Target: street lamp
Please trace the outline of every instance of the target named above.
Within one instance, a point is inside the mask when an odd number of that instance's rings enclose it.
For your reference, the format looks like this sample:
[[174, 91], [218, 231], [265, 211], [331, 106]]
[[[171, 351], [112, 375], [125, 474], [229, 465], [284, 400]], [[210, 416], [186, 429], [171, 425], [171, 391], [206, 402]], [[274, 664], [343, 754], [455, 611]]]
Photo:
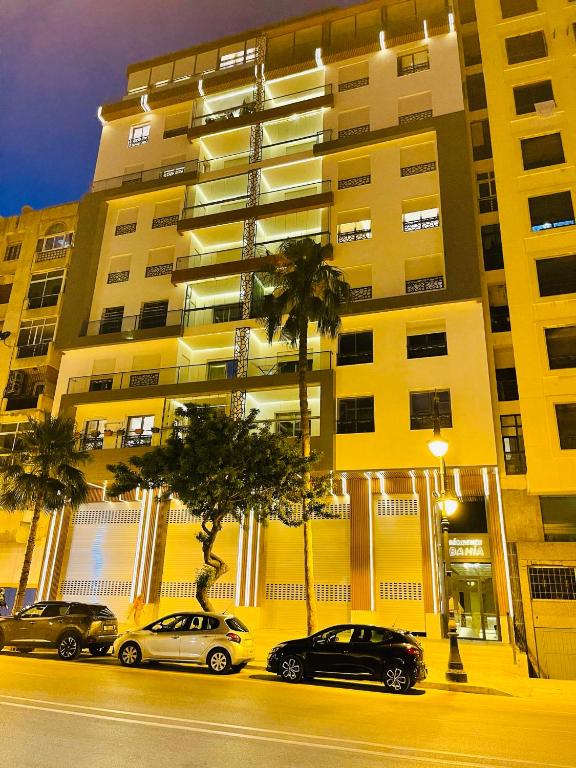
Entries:
[[445, 622], [450, 645], [449, 652], [448, 666], [445, 676], [448, 681], [455, 682], [467, 682], [467, 675], [464, 669], [458, 646], [458, 636], [455, 618], [452, 578], [448, 535], [449, 529], [449, 518], [457, 511], [459, 502], [453, 495], [446, 491], [446, 475], [445, 456], [448, 450], [449, 444], [441, 435], [440, 428], [439, 401], [438, 395], [435, 391], [433, 401], [433, 422], [434, 426], [433, 439], [428, 442], [428, 447], [431, 453], [440, 460], [440, 491], [436, 496], [436, 505], [440, 513], [440, 522], [442, 534], [442, 550], [444, 565], [444, 590], [445, 598], [444, 602]]

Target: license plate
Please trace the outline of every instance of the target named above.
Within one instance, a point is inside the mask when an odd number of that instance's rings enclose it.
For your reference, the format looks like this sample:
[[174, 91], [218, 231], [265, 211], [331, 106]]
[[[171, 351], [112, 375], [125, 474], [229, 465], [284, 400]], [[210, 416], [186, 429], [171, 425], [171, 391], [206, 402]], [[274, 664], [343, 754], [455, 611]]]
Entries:
[[106, 631], [115, 631], [115, 626], [110, 624], [105, 624], [103, 628], [105, 632]]

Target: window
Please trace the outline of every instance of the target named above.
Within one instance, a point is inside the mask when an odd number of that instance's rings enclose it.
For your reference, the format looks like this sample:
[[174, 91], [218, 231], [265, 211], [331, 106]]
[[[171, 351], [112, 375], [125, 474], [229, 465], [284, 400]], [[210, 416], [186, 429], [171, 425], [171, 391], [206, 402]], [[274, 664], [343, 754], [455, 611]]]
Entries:
[[482, 61], [481, 51], [479, 37], [477, 33], [476, 33], [462, 37], [462, 41], [465, 66], [473, 66], [481, 63]]
[[123, 447], [128, 447], [147, 446], [151, 445], [152, 435], [152, 431], [154, 420], [154, 416], [134, 416], [128, 418], [128, 423], [123, 442]]
[[366, 240], [371, 238], [371, 219], [363, 219], [356, 221], [349, 221], [338, 223], [337, 230], [337, 243], [346, 243], [361, 240]]
[[481, 213], [486, 213], [493, 212], [498, 210], [498, 204], [496, 190], [495, 176], [493, 171], [489, 171], [484, 173], [476, 174], [479, 211]]
[[56, 324], [56, 317], [51, 318], [44, 318], [40, 320], [33, 320], [23, 321], [20, 328], [17, 345], [18, 349], [17, 354], [18, 358], [30, 357], [46, 355], [48, 351], [49, 343], [53, 340]]
[[485, 109], [487, 108], [486, 92], [483, 73], [472, 75], [466, 77], [466, 89], [468, 104], [470, 111]]
[[427, 48], [424, 48], [417, 51], [399, 56], [397, 59], [397, 72], [398, 76], [402, 76], [430, 69], [429, 53]]
[[520, 414], [500, 415], [502, 439], [506, 474], [511, 475], [526, 474], [526, 462], [522, 423]]
[[146, 124], [144, 125], [134, 126], [130, 129], [128, 145], [130, 147], [143, 145], [148, 143], [150, 131], [150, 124]]
[[104, 309], [102, 315], [99, 332], [102, 334], [120, 332], [122, 329], [124, 310], [124, 306], [118, 306], [114, 307], [109, 307]]
[[0, 304], [7, 304], [10, 299], [12, 287], [13, 283], [9, 283], [0, 285]]
[[576, 449], [576, 403], [567, 403], [565, 404], [556, 404], [555, 407], [560, 444], [560, 448], [564, 450], [572, 450]]
[[524, 169], [528, 170], [560, 164], [565, 162], [561, 133], [556, 133], [534, 137], [520, 140]]
[[367, 363], [373, 363], [373, 331], [366, 331], [364, 332], [359, 332], [340, 334], [338, 342], [337, 366], [342, 366]]
[[536, 261], [536, 266], [540, 295], [542, 297], [567, 294], [570, 293], [576, 293], [576, 255], [567, 255], [554, 258], [547, 258]]
[[481, 236], [483, 253], [484, 269], [490, 271], [504, 268], [503, 254], [500, 227], [498, 223], [491, 225], [485, 225], [481, 227]]
[[571, 600], [576, 600], [576, 568], [555, 566], [554, 567], [530, 566], [528, 569], [531, 593], [532, 599]]
[[17, 243], [9, 244], [6, 248], [4, 257], [4, 261], [13, 261], [18, 259], [21, 251], [22, 243]]
[[243, 65], [255, 61], [256, 57], [256, 51], [254, 47], [243, 49], [228, 53], [222, 54], [220, 57], [219, 69], [225, 69]]
[[516, 114], [521, 115], [531, 113], [536, 111], [536, 105], [548, 102], [554, 101], [554, 95], [551, 81], [547, 80], [539, 82], [520, 86], [513, 88]]
[[504, 306], [490, 306], [491, 331], [494, 333], [506, 332], [511, 330], [510, 316], [508, 304]]
[[545, 541], [571, 541], [576, 542], [576, 496], [540, 496], [540, 505]]
[[431, 208], [423, 210], [403, 213], [402, 217], [403, 231], [408, 232], [439, 227], [439, 208]]
[[492, 157], [492, 149], [489, 122], [486, 118], [485, 120], [477, 121], [472, 122], [470, 127], [473, 153], [473, 160], [479, 160], [488, 159]]
[[67, 232], [54, 235], [49, 237], [41, 238], [37, 241], [36, 249], [36, 253], [40, 253], [68, 248], [72, 246], [73, 242], [73, 232]]
[[[0, 451], [4, 452], [13, 450], [20, 435], [28, 426], [28, 422], [17, 422], [15, 423], [8, 423], [0, 424]], [[4, 396], [9, 397], [10, 393], [6, 391]], [[7, 390], [10, 388], [10, 381], [9, 379]]]
[[62, 287], [64, 278], [64, 270], [55, 270], [47, 273], [33, 274], [28, 291], [28, 309], [34, 309], [53, 306], [57, 304]]
[[[83, 434], [81, 440], [81, 450], [101, 450], [103, 447], [103, 430], [104, 432], [106, 422], [103, 420], [89, 420], [85, 422]], [[94, 391], [91, 386], [89, 391]]]
[[374, 421], [374, 396], [367, 397], [347, 398], [338, 400], [338, 418], [337, 431], [339, 434], [362, 433], [374, 432], [375, 428]]
[[533, 12], [538, 10], [538, 5], [537, 0], [500, 0], [501, 11], [503, 19]]
[[452, 424], [451, 399], [449, 390], [442, 390], [438, 391], [410, 392], [410, 430], [433, 429], [435, 425], [434, 408], [434, 396], [438, 396], [438, 401], [440, 427], [451, 428]]
[[508, 61], [510, 65], [542, 58], [547, 56], [547, 47], [546, 40], [543, 30], [532, 32], [514, 37], [506, 38], [505, 42]]
[[207, 380], [220, 380], [232, 378], [236, 376], [237, 361], [233, 359], [229, 360], [211, 361], [207, 363]]
[[285, 437], [301, 437], [301, 428], [300, 411], [289, 411], [287, 412], [279, 412], [275, 413], [275, 417], [276, 433]]
[[575, 224], [572, 200], [570, 191], [555, 193], [529, 198], [528, 202], [529, 204], [530, 218], [532, 231], [538, 231], [574, 225]]
[[496, 378], [498, 401], [511, 401], [518, 400], [518, 388], [517, 383], [516, 370], [513, 366], [509, 368], [500, 368], [496, 369]]
[[161, 300], [163, 301], [147, 302], [143, 303], [140, 317], [139, 328], [141, 329], [163, 327], [166, 325], [168, 310], [168, 300]]
[[248, 628], [236, 617], [230, 617], [225, 619], [225, 623], [230, 630], [237, 632], [249, 632]]
[[145, 628], [155, 632], [166, 632], [185, 631], [189, 625], [190, 621], [190, 617], [187, 613], [182, 615], [175, 615], [167, 617]]
[[439, 332], [411, 335], [407, 335], [407, 355], [408, 359], [422, 358], [447, 355], [447, 343], [446, 332]]
[[576, 325], [570, 325], [561, 327], [545, 329], [545, 336], [550, 369], [554, 370], [557, 369], [572, 368], [576, 367]]

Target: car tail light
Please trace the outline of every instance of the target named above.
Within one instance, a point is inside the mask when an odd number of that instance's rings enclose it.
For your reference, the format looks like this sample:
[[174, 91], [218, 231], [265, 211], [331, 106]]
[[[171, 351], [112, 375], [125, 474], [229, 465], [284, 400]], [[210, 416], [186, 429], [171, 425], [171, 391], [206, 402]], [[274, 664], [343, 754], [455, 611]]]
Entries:
[[241, 643], [241, 639], [239, 635], [233, 632], [226, 633], [226, 637], [232, 642], [237, 643]]
[[409, 646], [405, 649], [407, 653], [413, 656], [418, 656], [420, 655], [420, 651], [416, 648], [413, 646]]

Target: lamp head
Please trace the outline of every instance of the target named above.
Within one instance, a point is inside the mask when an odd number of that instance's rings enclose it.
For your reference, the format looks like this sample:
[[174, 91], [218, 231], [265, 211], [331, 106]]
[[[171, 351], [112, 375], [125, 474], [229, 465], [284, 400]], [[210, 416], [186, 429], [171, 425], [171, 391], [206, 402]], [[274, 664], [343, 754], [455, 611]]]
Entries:
[[428, 442], [428, 447], [433, 456], [440, 458], [444, 457], [448, 450], [449, 445], [447, 441], [443, 439], [438, 435], [435, 435], [433, 439]]
[[451, 517], [457, 510], [459, 505], [458, 499], [450, 494], [445, 494], [444, 496], [438, 499], [438, 506], [443, 515], [447, 517]]

